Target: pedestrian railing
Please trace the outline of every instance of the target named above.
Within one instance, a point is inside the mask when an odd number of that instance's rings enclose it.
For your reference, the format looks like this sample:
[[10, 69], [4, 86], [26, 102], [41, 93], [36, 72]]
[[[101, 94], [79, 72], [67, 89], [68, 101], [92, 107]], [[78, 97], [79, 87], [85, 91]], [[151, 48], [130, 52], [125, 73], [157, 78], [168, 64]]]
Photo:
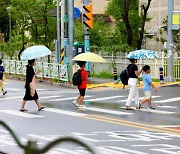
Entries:
[[[69, 81], [68, 70], [68, 65], [64, 65], [55, 63], [39, 62], [38, 61], [35, 67], [35, 70], [40, 69], [42, 73], [38, 74], [38, 77], [42, 78], [57, 79], [63, 81]], [[26, 75], [26, 69], [27, 61], [9, 60], [3, 60], [3, 65], [5, 68], [6, 73], [8, 73], [20, 75]]]
[[[20, 148], [24, 150], [24, 154], [41, 154], [47, 152], [52, 148], [57, 145], [61, 143], [69, 142], [77, 144], [83, 147], [89, 152], [92, 154], [96, 154], [95, 150], [89, 146], [89, 145], [78, 139], [73, 137], [63, 137], [56, 139], [53, 141], [49, 143], [44, 147], [43, 148], [39, 148], [37, 147], [37, 143], [34, 141], [30, 141], [30, 140], [26, 143], [28, 144], [22, 144], [21, 142], [15, 133], [5, 122], [0, 120], [0, 125], [1, 125], [6, 129], [7, 129], [12, 136], [15, 141]], [[0, 152], [1, 154], [1, 150]]]

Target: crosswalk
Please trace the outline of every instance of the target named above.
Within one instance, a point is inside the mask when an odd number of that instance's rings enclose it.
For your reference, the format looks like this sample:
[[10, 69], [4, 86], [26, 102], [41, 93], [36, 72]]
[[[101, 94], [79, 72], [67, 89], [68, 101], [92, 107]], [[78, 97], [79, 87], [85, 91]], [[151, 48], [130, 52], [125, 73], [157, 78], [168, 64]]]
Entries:
[[[132, 116], [137, 112], [132, 111], [130, 112], [125, 110], [124, 103], [122, 102], [126, 102], [126, 100], [127, 96], [121, 95], [108, 96], [100, 97], [91, 95], [87, 95], [86, 97], [85, 95], [85, 104], [87, 104], [87, 108], [85, 109], [87, 110], [82, 113], [78, 113], [80, 112], [76, 109], [72, 108], [67, 110], [63, 109], [51, 108], [46, 108], [45, 111], [57, 114], [62, 114], [72, 116], [84, 116], [88, 114], [91, 114], [91, 112], [94, 112], [106, 114], [117, 115], [121, 116], [122, 115], [127, 115]], [[153, 96], [154, 99], [159, 99], [152, 102], [155, 103], [156, 110], [150, 110], [143, 108], [139, 111], [144, 112], [150, 112], [158, 114], [168, 114], [166, 115], [174, 114], [178, 114], [178, 112], [173, 110], [175, 110], [179, 109], [177, 108], [179, 107], [173, 106], [173, 102], [179, 101], [180, 97], [177, 97], [165, 99], [160, 96]], [[40, 100], [46, 100], [46, 102], [52, 102], [56, 103], [65, 102], [72, 103], [72, 101], [77, 97], [73, 96], [70, 96], [66, 95], [66, 96], [62, 94], [63, 95], [56, 95], [44, 96], [40, 97]], [[1, 113], [27, 118], [42, 118], [45, 116], [43, 115], [36, 115], [36, 113], [33, 114], [29, 112], [22, 113], [17, 110], [8, 110], [2, 109], [4, 110], [0, 110], [0, 114], [3, 114]], [[88, 104], [88, 102], [99, 102], [99, 104], [105, 100], [107, 104], [109, 101], [109, 103], [122, 104], [118, 107], [114, 109], [116, 110], [104, 108], [100, 106], [93, 106]], [[18, 100], [23, 98], [23, 96], [10, 96], [8, 97], [4, 97], [0, 98], [0, 101]], [[87, 113], [86, 112], [86, 111], [92, 111]], [[144, 98], [140, 97], [140, 100]], [[171, 101], [171, 105], [169, 104]], [[160, 104], [162, 105], [158, 105], [158, 103]], [[167, 105], [164, 103], [168, 103]], [[135, 107], [134, 110], [136, 110]]]

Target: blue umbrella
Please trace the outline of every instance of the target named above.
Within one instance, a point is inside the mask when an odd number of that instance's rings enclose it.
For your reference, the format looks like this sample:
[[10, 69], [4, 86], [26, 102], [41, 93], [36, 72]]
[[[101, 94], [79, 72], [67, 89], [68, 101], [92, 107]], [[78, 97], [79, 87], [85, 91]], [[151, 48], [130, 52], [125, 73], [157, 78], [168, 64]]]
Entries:
[[30, 60], [46, 56], [52, 54], [50, 50], [45, 46], [41, 45], [35, 45], [37, 46], [32, 46], [24, 50], [21, 56], [21, 60]]
[[127, 57], [130, 59], [146, 59], [150, 58], [151, 59], [158, 58], [159, 57], [157, 53], [157, 52], [150, 50], [140, 49], [142, 50], [138, 50], [130, 52]]

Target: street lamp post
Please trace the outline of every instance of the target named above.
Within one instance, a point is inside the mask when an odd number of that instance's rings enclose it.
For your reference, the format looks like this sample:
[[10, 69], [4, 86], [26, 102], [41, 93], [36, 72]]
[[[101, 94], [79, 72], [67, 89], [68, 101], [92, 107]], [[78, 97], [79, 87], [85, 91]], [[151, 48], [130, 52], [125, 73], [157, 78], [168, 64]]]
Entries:
[[11, 39], [12, 34], [11, 31], [11, 7], [8, 7], [6, 8], [9, 16], [9, 38]]

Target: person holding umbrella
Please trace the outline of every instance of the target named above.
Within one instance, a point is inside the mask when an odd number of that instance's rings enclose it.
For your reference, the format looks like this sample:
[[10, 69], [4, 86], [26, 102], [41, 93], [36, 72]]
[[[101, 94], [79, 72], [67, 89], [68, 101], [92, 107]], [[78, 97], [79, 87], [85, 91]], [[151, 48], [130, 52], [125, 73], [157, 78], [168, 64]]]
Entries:
[[[87, 85], [88, 82], [89, 84], [88, 73], [85, 69], [86, 62], [84, 61], [79, 61], [78, 64], [80, 67], [79, 72], [80, 70], [81, 76], [81, 84], [77, 86], [79, 91], [79, 95], [77, 97], [73, 102], [73, 103], [77, 108], [78, 106], [80, 110], [85, 110], [86, 108], [86, 106], [82, 104], [84, 104], [84, 98]], [[79, 100], [79, 105], [78, 103]]]
[[142, 71], [142, 67], [139, 71], [137, 65], [134, 63], [137, 63], [137, 59], [130, 59], [128, 60], [132, 63], [128, 65], [127, 68], [128, 73], [129, 77], [128, 84], [130, 88], [128, 98], [126, 104], [126, 110], [134, 110], [130, 107], [133, 97], [135, 98], [135, 104], [137, 109], [139, 109], [139, 92], [137, 88], [137, 84], [139, 83], [138, 77], [141, 73]]
[[36, 70], [38, 71], [35, 73], [33, 67], [34, 66], [36, 65], [35, 59], [31, 59], [33, 60], [28, 60], [28, 65], [25, 67], [27, 67], [26, 72], [26, 78], [25, 89], [26, 89], [24, 98], [23, 99], [22, 104], [20, 110], [20, 111], [24, 112], [25, 111], [29, 111], [26, 109], [25, 108], [26, 101], [35, 100], [35, 102], [38, 107], [38, 109], [39, 111], [45, 108], [45, 107], [40, 104], [38, 99], [38, 95], [36, 91], [35, 82], [35, 77], [39, 72], [40, 74], [40, 70]]

